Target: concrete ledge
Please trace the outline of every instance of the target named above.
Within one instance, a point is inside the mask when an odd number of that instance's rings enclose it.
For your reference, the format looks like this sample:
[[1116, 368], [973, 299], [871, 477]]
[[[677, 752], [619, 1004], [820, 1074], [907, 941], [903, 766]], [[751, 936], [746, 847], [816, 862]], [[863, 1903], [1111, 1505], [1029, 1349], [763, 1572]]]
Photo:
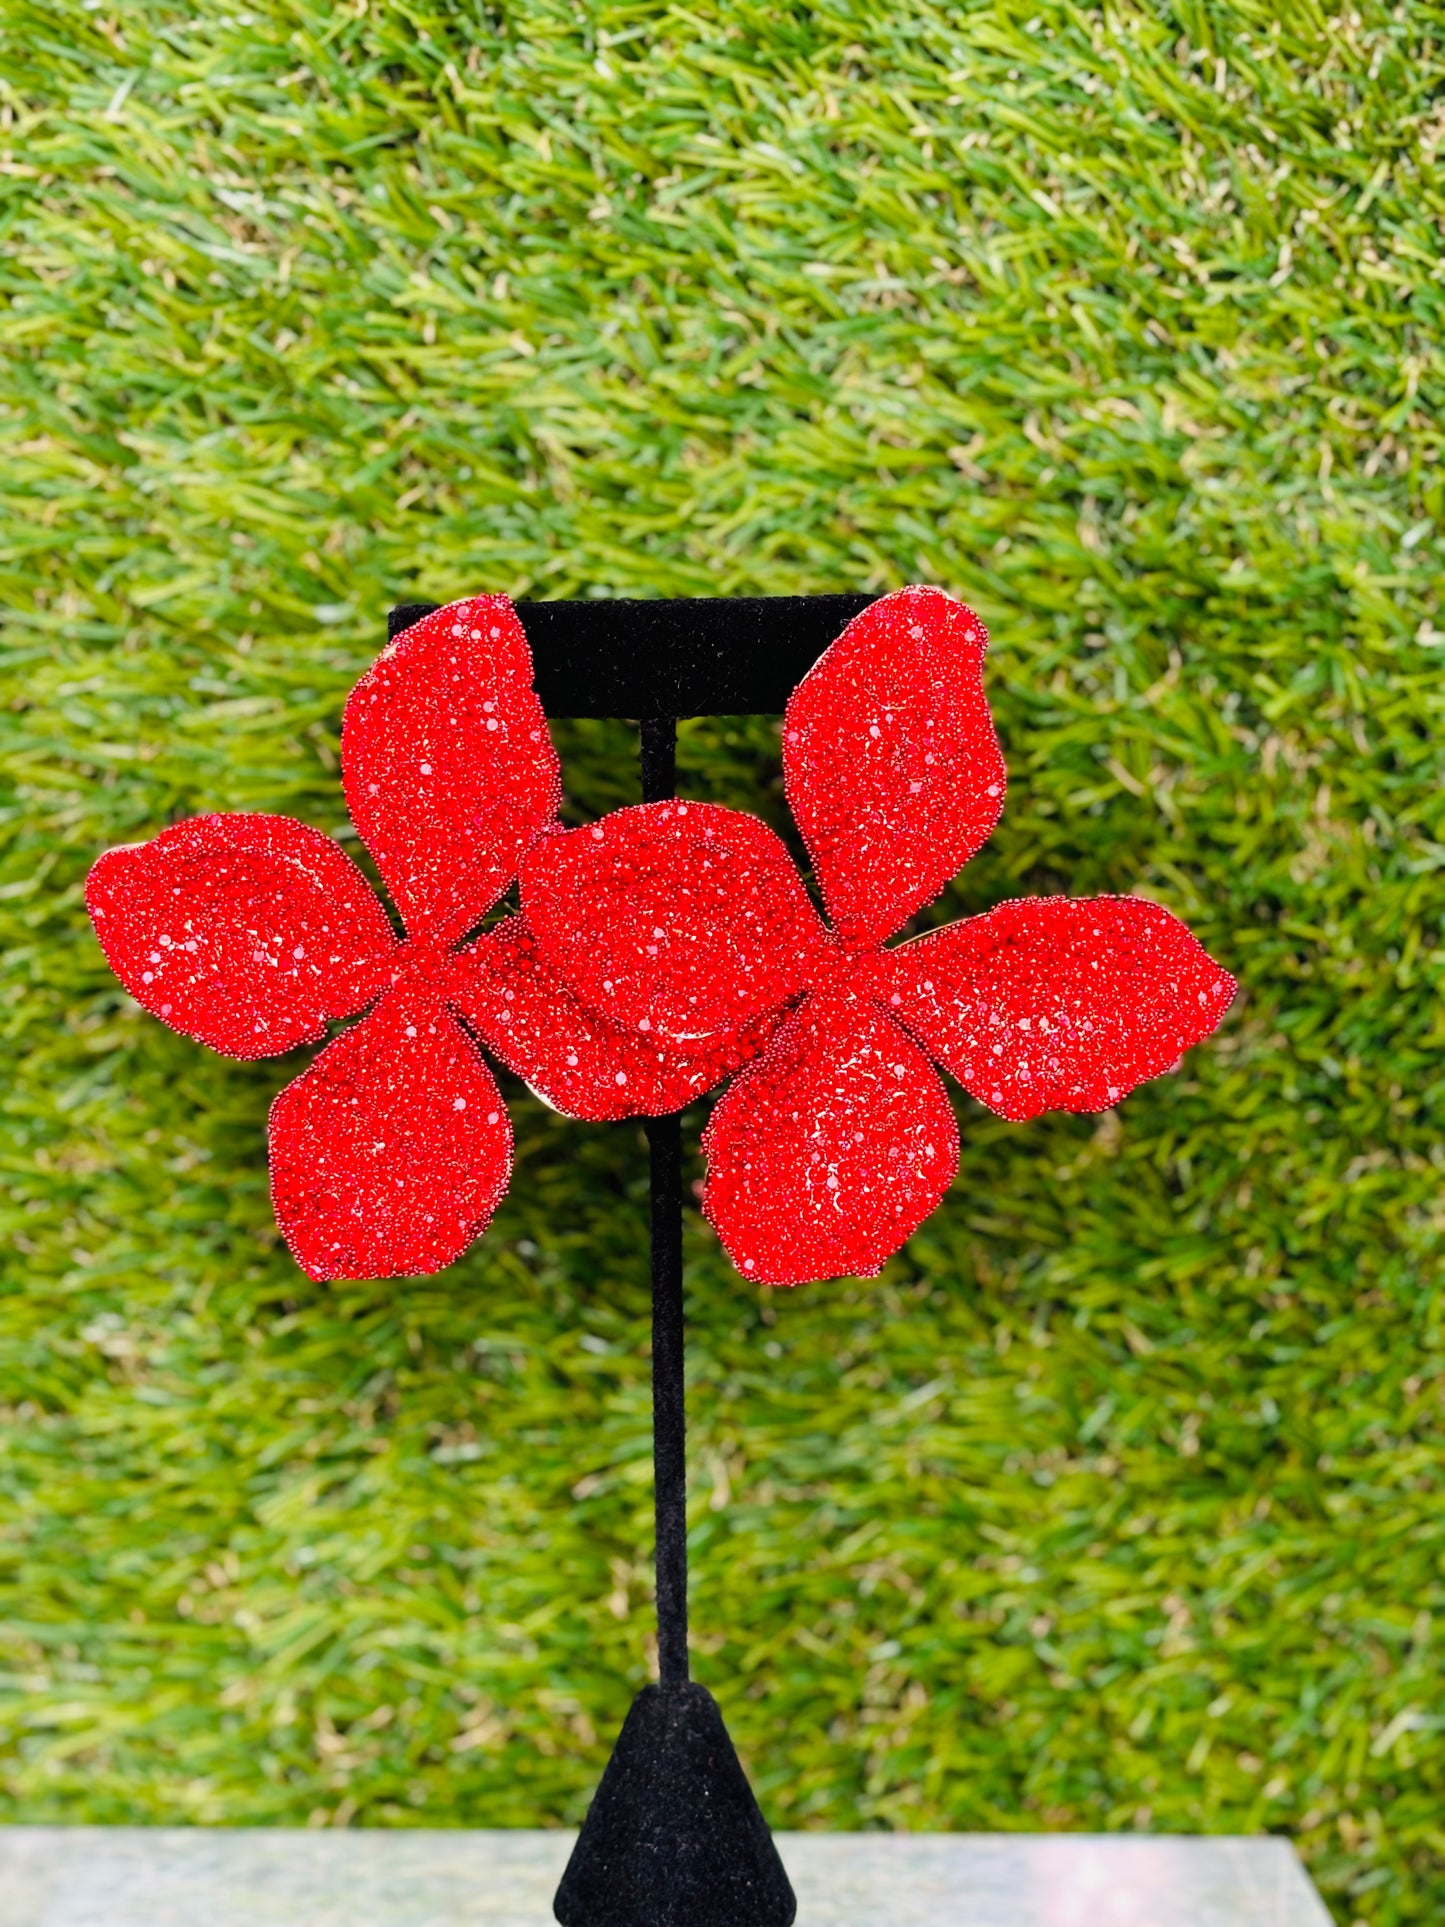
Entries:
[[[0, 1927], [550, 1927], [550, 1899], [572, 1843], [569, 1833], [538, 1832], [0, 1827]], [[780, 1834], [778, 1843], [799, 1897], [798, 1927], [1329, 1927], [1329, 1918], [1286, 1841], [1273, 1838], [1193, 1838], [1164, 1836], [894, 1835]]]

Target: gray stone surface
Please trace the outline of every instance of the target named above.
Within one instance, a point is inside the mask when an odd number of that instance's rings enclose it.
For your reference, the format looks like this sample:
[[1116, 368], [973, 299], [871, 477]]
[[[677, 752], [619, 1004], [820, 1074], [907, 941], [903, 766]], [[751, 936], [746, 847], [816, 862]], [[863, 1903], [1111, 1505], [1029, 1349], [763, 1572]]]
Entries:
[[[549, 1927], [550, 1899], [573, 1837], [559, 1832], [236, 1830], [0, 1827], [0, 1927]], [[1276, 1839], [1111, 1836], [784, 1834], [778, 1841], [799, 1897], [798, 1927], [1329, 1927], [1329, 1919], [1286, 1842]]]

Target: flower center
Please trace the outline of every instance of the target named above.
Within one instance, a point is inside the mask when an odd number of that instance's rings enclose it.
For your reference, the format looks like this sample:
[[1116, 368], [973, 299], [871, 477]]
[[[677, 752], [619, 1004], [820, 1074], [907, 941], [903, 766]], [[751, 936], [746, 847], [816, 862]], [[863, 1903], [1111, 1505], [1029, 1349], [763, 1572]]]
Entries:
[[873, 992], [879, 980], [883, 963], [881, 951], [876, 947], [861, 950], [845, 947], [836, 937], [830, 936], [820, 951], [812, 987], [819, 990], [847, 990], [861, 996], [867, 996]]
[[402, 984], [415, 988], [426, 982], [438, 989], [443, 989], [451, 970], [450, 944], [424, 937], [407, 941], [397, 949], [391, 961], [391, 984], [393, 988]]

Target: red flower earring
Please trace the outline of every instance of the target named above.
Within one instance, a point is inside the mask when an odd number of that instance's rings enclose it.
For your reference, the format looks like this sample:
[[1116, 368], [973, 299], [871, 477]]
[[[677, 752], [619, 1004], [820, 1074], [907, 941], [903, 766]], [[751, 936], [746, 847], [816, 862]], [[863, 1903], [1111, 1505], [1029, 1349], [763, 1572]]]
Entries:
[[299, 1264], [315, 1278], [426, 1274], [452, 1261], [487, 1224], [511, 1175], [512, 1133], [495, 1080], [451, 1010], [457, 946], [513, 881], [526, 848], [553, 819], [560, 800], [559, 766], [532, 683], [532, 656], [519, 620], [506, 597], [479, 597], [442, 608], [398, 637], [351, 693], [342, 738], [343, 783], [350, 815], [384, 880], [409, 934], [400, 942], [364, 875], [332, 839], [285, 816], [206, 814], [166, 830], [149, 843], [107, 851], [92, 868], [85, 899], [107, 959], [134, 998], [178, 1031], [238, 1059], [277, 1055], [324, 1036], [328, 1022], [375, 1006], [276, 1097], [270, 1116], [271, 1187], [278, 1222]]
[[1002, 812], [1006, 774], [981, 684], [987, 633], [972, 612], [937, 590], [911, 587], [874, 603], [850, 625], [793, 694], [784, 721], [785, 787], [833, 927], [823, 926], [780, 840], [753, 816], [707, 804], [661, 803], [620, 810], [592, 827], [540, 839], [522, 862], [522, 907], [505, 976], [470, 965], [458, 1002], [508, 1062], [561, 1108], [573, 1109], [574, 1052], [546, 1022], [503, 1019], [531, 990], [546, 1011], [571, 995], [576, 1018], [608, 1043], [625, 1036], [660, 1076], [632, 1085], [627, 1109], [663, 1113], [753, 1057], [716, 1108], [704, 1138], [708, 1167], [703, 1208], [744, 1275], [774, 1284], [876, 1272], [941, 1200], [956, 1171], [959, 1146], [953, 1110], [928, 1057], [936, 1058], [982, 1103], [1008, 1118], [1106, 1108], [1214, 1031], [1236, 986], [1170, 912], [1140, 898], [1021, 899], [895, 948], [882, 945], [953, 876], [988, 836]]

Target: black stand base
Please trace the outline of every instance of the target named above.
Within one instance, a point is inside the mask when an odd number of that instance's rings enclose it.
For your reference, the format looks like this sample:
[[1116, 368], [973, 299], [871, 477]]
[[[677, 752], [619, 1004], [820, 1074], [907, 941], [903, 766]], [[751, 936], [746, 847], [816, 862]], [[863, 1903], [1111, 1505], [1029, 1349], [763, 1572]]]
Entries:
[[645, 1688], [634, 1702], [604, 1773], [553, 1904], [561, 1927], [791, 1927], [796, 1915], [795, 1898], [766, 1824], [742, 1770], [715, 1701], [701, 1685], [689, 1682]]

